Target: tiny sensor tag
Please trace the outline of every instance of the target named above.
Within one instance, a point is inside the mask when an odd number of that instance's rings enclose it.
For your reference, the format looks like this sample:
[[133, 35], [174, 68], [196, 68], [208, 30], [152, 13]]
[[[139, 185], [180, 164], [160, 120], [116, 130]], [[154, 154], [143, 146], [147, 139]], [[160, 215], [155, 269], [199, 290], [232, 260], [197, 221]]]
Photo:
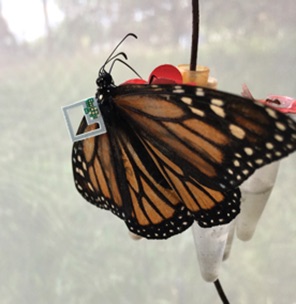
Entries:
[[[100, 111], [96, 98], [91, 97], [86, 99], [85, 99], [63, 107], [62, 108], [63, 113], [70, 136], [73, 142], [81, 141], [85, 139], [103, 134], [107, 132], [106, 129], [103, 118]], [[98, 124], [98, 128], [94, 130], [80, 134], [76, 135], [75, 134], [69, 112], [75, 108], [81, 107], [83, 111], [88, 125], [96, 123]]]

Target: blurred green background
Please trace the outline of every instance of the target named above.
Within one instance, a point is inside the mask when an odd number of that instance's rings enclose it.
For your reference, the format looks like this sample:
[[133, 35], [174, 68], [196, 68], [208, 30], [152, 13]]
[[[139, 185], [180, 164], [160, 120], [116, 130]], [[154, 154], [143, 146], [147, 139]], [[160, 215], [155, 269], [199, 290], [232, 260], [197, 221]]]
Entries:
[[[128, 54], [130, 65], [146, 79], [156, 65], [164, 63], [178, 64], [189, 63], [191, 31], [191, 2], [187, 0], [178, 1], [60, 0], [1, 0], [0, 5], [0, 98], [1, 102], [0, 123], [1, 128], [0, 145], [1, 190], [0, 211], [0, 301], [5, 304], [50, 303], [170, 304], [221, 303], [212, 284], [203, 281], [199, 272], [191, 229], [166, 241], [134, 241], [129, 238], [124, 223], [108, 212], [100, 210], [85, 202], [75, 189], [72, 177], [71, 158], [71, 145], [60, 107], [95, 94], [95, 81], [98, 70], [120, 39], [128, 32], [135, 32], [140, 39], [126, 41], [121, 49]], [[272, 93], [296, 97], [295, 66], [296, 26], [296, 4], [294, 0], [278, 1], [238, 1], [200, 0], [201, 20], [199, 63], [210, 67], [212, 75], [218, 79], [220, 89], [240, 94], [242, 84], [246, 82], [255, 97], [263, 98]], [[231, 303], [296, 303], [295, 279], [296, 271], [296, 211], [295, 184], [296, 154], [282, 160], [277, 183], [253, 239], [245, 243], [235, 239], [230, 258], [222, 266], [220, 278]], [[117, 84], [135, 76], [124, 65], [116, 64], [113, 73]]]

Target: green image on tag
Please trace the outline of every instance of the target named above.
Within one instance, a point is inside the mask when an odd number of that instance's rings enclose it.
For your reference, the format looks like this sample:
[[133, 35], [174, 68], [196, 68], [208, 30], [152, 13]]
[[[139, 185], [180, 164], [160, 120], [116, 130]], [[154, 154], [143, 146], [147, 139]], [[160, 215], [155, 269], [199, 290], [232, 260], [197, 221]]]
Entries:
[[91, 119], [95, 119], [98, 118], [99, 112], [98, 108], [94, 105], [94, 99], [92, 98], [90, 98], [85, 101], [86, 108], [85, 106], [84, 110], [85, 114], [89, 115], [89, 117], [93, 118]]

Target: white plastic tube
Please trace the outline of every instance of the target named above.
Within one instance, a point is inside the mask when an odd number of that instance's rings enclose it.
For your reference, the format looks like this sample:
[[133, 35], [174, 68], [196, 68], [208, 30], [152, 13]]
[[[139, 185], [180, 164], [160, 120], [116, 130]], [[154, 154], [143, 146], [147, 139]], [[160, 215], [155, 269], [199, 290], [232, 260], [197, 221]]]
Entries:
[[231, 223], [210, 228], [204, 228], [200, 227], [197, 223], [194, 223], [192, 227], [193, 234], [196, 248], [197, 255], [199, 263], [201, 274], [204, 280], [208, 282], [214, 282], [218, 277], [221, 264], [222, 263], [226, 244], [228, 236], [233, 224]]
[[280, 161], [278, 161], [259, 169], [246, 181], [240, 187], [242, 195], [241, 204], [241, 211], [237, 219], [236, 228], [237, 237], [241, 240], [244, 241], [250, 240], [254, 234], [256, 227], [266, 205], [268, 199], [274, 186], [279, 166]]
[[227, 260], [229, 258], [231, 250], [234, 237], [235, 230], [236, 224], [236, 218], [230, 223], [229, 232], [227, 238], [224, 252], [223, 257], [223, 261]]

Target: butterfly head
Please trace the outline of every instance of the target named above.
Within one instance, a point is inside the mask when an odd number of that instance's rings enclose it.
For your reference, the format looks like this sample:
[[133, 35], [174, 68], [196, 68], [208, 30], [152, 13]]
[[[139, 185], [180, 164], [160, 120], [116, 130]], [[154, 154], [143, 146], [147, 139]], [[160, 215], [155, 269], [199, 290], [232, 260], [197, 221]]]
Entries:
[[113, 79], [110, 73], [107, 72], [103, 66], [100, 70], [99, 73], [98, 77], [96, 81], [97, 86], [98, 86], [96, 94], [96, 98], [97, 98], [99, 104], [102, 104], [105, 98], [110, 95], [113, 88], [115, 88], [114, 80]]

